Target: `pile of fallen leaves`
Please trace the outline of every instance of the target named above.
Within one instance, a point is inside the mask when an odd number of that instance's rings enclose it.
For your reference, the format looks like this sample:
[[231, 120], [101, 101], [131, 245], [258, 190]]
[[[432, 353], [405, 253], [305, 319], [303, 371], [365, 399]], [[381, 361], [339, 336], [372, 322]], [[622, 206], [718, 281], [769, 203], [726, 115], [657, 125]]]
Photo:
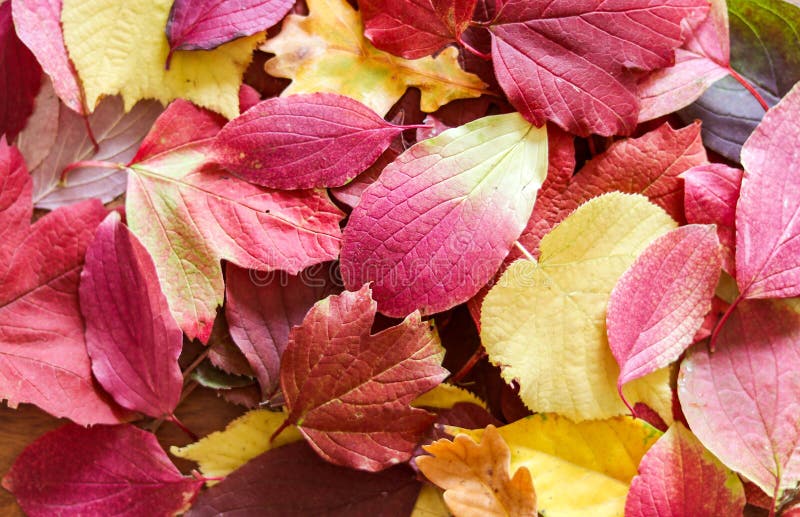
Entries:
[[[624, 0], [136, 0], [4, 0], [0, 10], [0, 275], [0, 396], [11, 407], [29, 403], [69, 423], [30, 442], [1, 482], [28, 515], [307, 515], [715, 516], [800, 514], [800, 294], [800, 85], [800, 4], [792, 0]], [[221, 431], [165, 451], [154, 433], [164, 424], [192, 433], [175, 411], [198, 385], [241, 407], [241, 415]], [[197, 463], [193, 471], [181, 473], [169, 455]]]

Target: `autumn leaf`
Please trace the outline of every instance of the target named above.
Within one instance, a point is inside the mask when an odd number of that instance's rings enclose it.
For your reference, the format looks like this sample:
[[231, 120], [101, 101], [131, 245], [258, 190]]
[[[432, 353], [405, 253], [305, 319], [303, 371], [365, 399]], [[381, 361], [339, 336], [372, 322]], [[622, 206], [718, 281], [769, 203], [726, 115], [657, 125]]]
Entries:
[[680, 423], [675, 423], [650, 449], [640, 463], [638, 475], [633, 479], [625, 508], [625, 516], [644, 517], [653, 515], [678, 517], [688, 515], [699, 517], [713, 517], [725, 515], [742, 515], [745, 503], [744, 487], [736, 474], [727, 469], [710, 453], [703, 446], [691, 432]]
[[335, 93], [353, 98], [383, 116], [410, 86], [421, 90], [421, 104], [423, 111], [431, 112], [455, 99], [477, 97], [486, 92], [486, 86], [477, 76], [463, 71], [458, 65], [456, 48], [445, 49], [434, 59], [429, 57], [412, 61], [400, 58], [374, 48], [363, 35], [363, 26], [360, 15], [344, 0], [308, 0], [309, 16], [288, 15], [285, 20], [280, 34], [260, 47], [264, 51], [277, 55], [266, 63], [266, 70], [270, 75], [292, 79], [292, 83], [283, 91], [282, 95], [322, 92]]
[[27, 448], [17, 459], [9, 472], [2, 480], [2, 485], [14, 494], [27, 515], [34, 517], [63, 513], [67, 507], [70, 513], [84, 515], [172, 515], [186, 510], [202, 486], [203, 481], [183, 476], [169, 460], [153, 435], [130, 425], [108, 426], [96, 426], [86, 429], [73, 424], [68, 424], [41, 437]]
[[431, 456], [419, 456], [415, 462], [426, 477], [444, 490], [444, 498], [450, 510], [457, 516], [474, 516], [491, 515], [504, 517], [508, 515], [536, 517], [536, 497], [530, 473], [526, 467], [517, 468], [512, 477], [509, 471], [511, 454], [509, 448], [494, 426], [487, 426], [480, 443], [476, 443], [466, 435], [456, 435], [453, 440], [442, 439], [423, 447]]
[[3, 101], [0, 110], [0, 136], [4, 135], [8, 139], [13, 140], [17, 134], [24, 126], [27, 119], [33, 110], [33, 103], [41, 84], [41, 67], [35, 57], [17, 36], [12, 18], [12, 1], [6, 1], [0, 4], [0, 70], [3, 80], [0, 84], [0, 97]]
[[[517, 381], [520, 387], [520, 397], [532, 411], [556, 412], [577, 421], [622, 415], [626, 409], [616, 390], [619, 369], [607, 343], [605, 319], [607, 302], [617, 281], [650, 242], [674, 228], [676, 224], [665, 212], [640, 195], [610, 193], [593, 199], [583, 205], [541, 240], [540, 261], [518, 260], [509, 267], [484, 300], [481, 317], [481, 340], [492, 362], [500, 367], [503, 378], [508, 382]], [[628, 384], [624, 392], [628, 401], [644, 401], [663, 417], [671, 415], [671, 392], [669, 386], [669, 371], [665, 369]]]
[[426, 315], [448, 309], [469, 299], [492, 277], [526, 224], [547, 171], [547, 130], [535, 128], [515, 113], [483, 118], [416, 144], [386, 168], [375, 183], [366, 189], [344, 232], [341, 265], [345, 286], [354, 289], [367, 282], [374, 282], [374, 295], [380, 311], [390, 316], [401, 317], [417, 309]]
[[313, 264], [336, 258], [339, 248], [339, 220], [344, 216], [332, 203], [324, 192], [310, 190], [291, 192], [267, 190], [239, 180], [208, 164], [211, 146], [224, 121], [216, 115], [181, 100], [173, 102], [159, 118], [128, 167], [129, 174], [126, 207], [129, 226], [154, 258], [159, 279], [173, 313], [181, 328], [190, 337], [208, 341], [217, 306], [223, 302], [224, 290], [221, 259], [243, 267], [260, 270], [280, 269], [294, 274]]
[[321, 456], [332, 463], [370, 471], [377, 471], [408, 460], [422, 434], [435, 418], [424, 410], [409, 407], [409, 403], [416, 397], [438, 385], [449, 373], [440, 366], [443, 354], [438, 336], [431, 324], [422, 321], [418, 312], [411, 314], [400, 324], [375, 334], [370, 333], [377, 306], [371, 295], [371, 289], [366, 285], [356, 292], [345, 292], [318, 302], [307, 314], [302, 324], [293, 328], [281, 363], [281, 386], [289, 413], [286, 423], [297, 425], [303, 435]]
[[182, 98], [231, 118], [239, 114], [238, 93], [242, 76], [251, 59], [252, 52], [262, 36], [258, 34], [237, 40], [209, 52], [179, 52], [172, 57], [169, 70], [165, 70], [164, 65], [171, 49], [164, 31], [172, 0], [134, 0], [125, 2], [123, 11], [116, 0], [64, 0], [61, 18], [66, 46], [84, 88], [88, 112], [93, 112], [101, 96], [121, 94], [127, 111], [140, 99], [153, 98], [165, 104], [176, 98]]

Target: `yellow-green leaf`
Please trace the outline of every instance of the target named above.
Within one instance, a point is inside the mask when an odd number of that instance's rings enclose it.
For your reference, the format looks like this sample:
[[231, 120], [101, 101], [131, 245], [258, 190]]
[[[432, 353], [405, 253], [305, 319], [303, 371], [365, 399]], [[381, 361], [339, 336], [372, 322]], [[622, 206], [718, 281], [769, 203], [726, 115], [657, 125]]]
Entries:
[[407, 60], [376, 49], [363, 35], [363, 25], [360, 15], [344, 0], [308, 0], [309, 16], [289, 15], [283, 24], [280, 34], [263, 45], [260, 49], [277, 55], [266, 63], [266, 70], [271, 75], [294, 80], [281, 95], [321, 92], [336, 93], [354, 98], [383, 116], [403, 94], [407, 88], [412, 86], [420, 89], [422, 111], [431, 112], [455, 99], [477, 97], [485, 92], [486, 86], [476, 75], [462, 71], [457, 62], [458, 51], [453, 47], [448, 47], [435, 58], [427, 57], [416, 60]]
[[458, 403], [471, 403], [487, 409], [485, 402], [472, 393], [464, 389], [451, 384], [443, 383], [432, 390], [416, 398], [411, 404], [414, 407], [425, 407], [443, 409], [450, 409]]
[[[492, 362], [501, 367], [503, 376], [507, 381], [518, 380], [520, 387], [520, 397], [535, 412], [556, 412], [577, 421], [611, 417], [627, 411], [617, 391], [618, 366], [608, 346], [605, 321], [607, 301], [618, 279], [650, 242], [677, 226], [676, 222], [662, 209], [651, 203], [644, 196], [618, 193], [611, 193], [593, 199], [581, 206], [541, 241], [539, 263], [520, 259], [511, 265], [487, 296], [483, 305], [481, 338]], [[626, 385], [624, 390], [627, 400], [645, 402], [667, 421], [671, 421], [671, 394], [668, 369], [661, 369]]]
[[164, 69], [169, 47], [164, 28], [173, 0], [63, 0], [62, 17], [65, 43], [84, 87], [88, 107], [93, 110], [101, 96], [121, 93], [127, 111], [140, 99], [153, 98], [165, 103], [177, 98], [184, 98], [232, 119], [239, 114], [238, 92], [243, 74], [263, 33], [233, 41], [210, 51], [179, 51], [174, 54], [168, 71]]

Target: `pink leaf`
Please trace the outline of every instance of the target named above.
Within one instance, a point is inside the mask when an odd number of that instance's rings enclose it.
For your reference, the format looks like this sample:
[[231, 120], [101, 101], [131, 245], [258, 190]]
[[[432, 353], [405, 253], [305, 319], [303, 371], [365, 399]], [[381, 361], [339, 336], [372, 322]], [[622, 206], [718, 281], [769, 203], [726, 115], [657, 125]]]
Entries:
[[342, 186], [330, 189], [332, 196], [349, 207], [354, 208], [359, 204], [361, 197], [366, 189], [377, 180], [383, 170], [397, 158], [404, 151], [402, 138], [396, 138], [378, 159], [366, 170], [351, 181]]
[[272, 98], [261, 102], [227, 124], [218, 135], [213, 151], [216, 162], [247, 181], [272, 188], [291, 189], [341, 186], [369, 167], [405, 128], [389, 123], [358, 101], [336, 94], [316, 93]]
[[624, 384], [666, 366], [676, 360], [691, 343], [709, 311], [719, 276], [721, 263], [718, 240], [714, 225], [687, 225], [672, 231], [654, 241], [636, 260], [617, 282], [609, 300], [606, 318], [609, 344], [620, 368], [617, 385], [621, 395]]
[[358, 5], [365, 24], [365, 36], [378, 48], [407, 59], [416, 59], [435, 54], [445, 46], [461, 40], [461, 35], [469, 25], [478, 0], [359, 0]]
[[692, 349], [683, 362], [678, 382], [678, 392], [682, 408], [691, 429], [706, 447], [726, 465], [742, 474], [769, 494], [780, 495], [781, 491], [795, 487], [800, 479], [800, 386], [800, 315], [771, 301], [752, 300], [740, 303], [719, 333], [716, 352], [710, 353], [704, 343]]
[[94, 383], [84, 340], [83, 324], [78, 306], [78, 282], [86, 248], [91, 241], [96, 227], [107, 213], [98, 201], [89, 201], [55, 211], [31, 225], [31, 182], [18, 151], [0, 139], [0, 303], [0, 399], [7, 399], [12, 407], [20, 403], [31, 403], [58, 417], [65, 417], [83, 425], [118, 422], [123, 414]]
[[94, 240], [87, 250], [85, 267], [82, 272], [79, 291], [81, 310], [86, 322], [86, 344], [96, 378], [121, 406], [157, 418], [171, 415], [178, 403], [183, 385], [183, 379], [178, 361], [184, 338], [169, 310], [166, 299], [161, 290], [153, 261], [136, 237], [121, 223], [119, 214], [113, 211], [98, 227]]
[[654, 3], [649, 0], [556, 0], [548, 2], [530, 2], [526, 0], [507, 0], [491, 26], [493, 62], [498, 81], [514, 107], [535, 125], [542, 125], [548, 119], [570, 132], [583, 136], [594, 133], [606, 136], [631, 133], [637, 124], [638, 104], [635, 92], [636, 70], [651, 70], [671, 65], [674, 60], [674, 49], [682, 43], [681, 20], [689, 15], [701, 16], [709, 8], [705, 0], [667, 0]]
[[751, 298], [790, 297], [800, 295], [800, 174], [800, 158], [793, 143], [800, 140], [800, 86], [795, 86], [776, 106], [769, 110], [742, 148], [741, 160], [745, 170], [736, 212], [736, 280], [742, 297]]
[[713, 455], [708, 452], [692, 433], [679, 423], [675, 423], [644, 456], [639, 466], [639, 474], [632, 481], [626, 502], [625, 517], [647, 517], [656, 515], [660, 517], [681, 517], [690, 515], [694, 517], [712, 517], [742, 515], [745, 504], [744, 488], [736, 475], [724, 467]]
[[291, 10], [295, 0], [176, 0], [172, 6], [166, 26], [166, 33], [170, 47], [170, 57], [175, 50], [206, 50], [215, 48], [228, 41], [266, 30], [280, 21]]
[[355, 292], [345, 292], [318, 302], [307, 314], [302, 324], [292, 329], [281, 367], [281, 386], [289, 412], [287, 423], [295, 423], [315, 450], [329, 462], [362, 470], [377, 471], [408, 460], [422, 435], [435, 419], [430, 413], [408, 406], [413, 399], [438, 385], [449, 373], [440, 366], [444, 353], [432, 324], [422, 321], [418, 312], [411, 314], [400, 324], [374, 335], [370, 334], [377, 308], [368, 285]]
[[92, 427], [87, 429], [69, 424], [42, 436], [22, 452], [2, 482], [2, 486], [14, 494], [23, 510], [31, 517], [61, 515], [112, 515], [121, 516], [160, 515], [174, 515], [186, 510], [202, 486], [203, 481], [182, 476], [165, 454], [154, 435], [129, 425]]
[[684, 181], [685, 196], [684, 200], [686, 218], [689, 223], [708, 224], [716, 224], [718, 236], [723, 249], [723, 268], [730, 274], [735, 275], [735, 213], [743, 174], [741, 170], [730, 167], [723, 164], [707, 164], [693, 167], [682, 174]]
[[0, 4], [0, 78], [0, 97], [3, 101], [0, 105], [0, 136], [4, 135], [12, 141], [24, 126], [33, 109], [33, 102], [41, 86], [42, 70], [35, 57], [17, 36], [12, 19], [12, 1], [6, 1]]
[[62, 0], [11, 0], [13, 20], [18, 36], [32, 52], [44, 71], [51, 79], [56, 93], [68, 108], [79, 114], [84, 114], [84, 103], [82, 89], [74, 66], [70, 59], [65, 46], [61, 24]]
[[279, 384], [280, 359], [288, 343], [290, 330], [293, 326], [301, 324], [309, 309], [332, 290], [328, 277], [329, 268], [313, 266], [297, 276], [278, 272], [263, 273], [228, 265], [226, 269], [226, 314], [231, 336], [248, 361], [260, 383], [264, 397], [268, 397], [274, 393]]

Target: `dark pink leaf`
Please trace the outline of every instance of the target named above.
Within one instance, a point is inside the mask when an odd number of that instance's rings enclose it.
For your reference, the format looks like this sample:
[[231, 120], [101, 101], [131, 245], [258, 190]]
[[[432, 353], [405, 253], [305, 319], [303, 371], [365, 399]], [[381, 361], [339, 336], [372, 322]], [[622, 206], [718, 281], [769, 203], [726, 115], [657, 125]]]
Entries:
[[19, 37], [31, 51], [46, 73], [51, 79], [56, 93], [68, 108], [79, 114], [84, 114], [84, 103], [82, 89], [74, 66], [69, 57], [64, 41], [61, 23], [62, 0], [10, 0], [14, 24]]
[[182, 334], [169, 310], [166, 299], [160, 288], [153, 260], [139, 241], [122, 223], [118, 212], [112, 212], [98, 227], [94, 240], [87, 250], [85, 266], [81, 274], [79, 294], [81, 310], [86, 322], [86, 344], [95, 376], [120, 406], [157, 418], [171, 415], [179, 401], [184, 380], [178, 362], [183, 343]]
[[738, 201], [743, 172], [739, 169], [732, 168], [722, 164], [707, 164], [693, 167], [683, 173], [685, 195], [684, 199], [686, 220], [690, 223], [705, 224], [715, 224], [720, 242], [723, 250], [723, 268], [730, 274], [735, 275], [735, 221], [736, 205]]
[[637, 74], [633, 70], [651, 70], [671, 65], [674, 59], [674, 51], [682, 42], [681, 21], [689, 14], [700, 15], [709, 8], [705, 0], [666, 0], [654, 3], [649, 0], [556, 0], [548, 2], [531, 2], [527, 0], [507, 0], [491, 26], [493, 62], [498, 81], [513, 105], [529, 120], [539, 126], [549, 119], [568, 131], [583, 136], [593, 133], [603, 135], [630, 134], [636, 126], [638, 117], [638, 101], [635, 94]]
[[791, 297], [800, 295], [800, 173], [800, 156], [794, 143], [800, 141], [800, 86], [795, 86], [776, 106], [769, 110], [742, 148], [741, 160], [745, 170], [736, 211], [736, 281], [743, 298]]
[[726, 465], [755, 483], [768, 494], [779, 494], [784, 490], [794, 488], [800, 480], [800, 388], [800, 315], [772, 301], [746, 300], [738, 305], [720, 331], [715, 352], [711, 353], [704, 342], [691, 349], [682, 364], [677, 386], [682, 408], [691, 429], [708, 449]]
[[206, 50], [215, 48], [222, 44], [231, 40], [264, 31], [279, 22], [291, 9], [296, 0], [176, 0], [173, 4], [167, 21], [166, 32], [170, 47], [170, 57], [175, 50]]
[[82, 427], [69, 424], [42, 436], [24, 450], [2, 481], [3, 487], [12, 492], [23, 509], [30, 517], [61, 515], [113, 515], [117, 516], [174, 515], [186, 510], [202, 486], [203, 481], [183, 476], [170, 461], [153, 434], [129, 425]]
[[333, 463], [363, 470], [377, 471], [408, 460], [422, 435], [435, 418], [431, 413], [408, 406], [413, 399], [438, 385], [449, 374], [441, 365], [443, 350], [432, 324], [422, 321], [418, 312], [411, 314], [400, 324], [373, 335], [370, 334], [377, 307], [366, 284], [361, 290], [329, 297], [319, 302], [309, 311], [301, 325], [293, 328], [281, 364], [281, 387], [290, 413], [286, 423], [295, 423], [312, 446], [322, 457]]
[[626, 502], [625, 517], [682, 517], [690, 515], [694, 517], [712, 517], [742, 515], [745, 503], [744, 488], [736, 475], [724, 467], [713, 455], [708, 452], [692, 433], [681, 424], [676, 422], [644, 456], [639, 466], [639, 473], [632, 481]]
[[378, 473], [369, 473], [332, 465], [319, 458], [305, 443], [299, 442], [276, 448], [257, 457], [232, 473], [222, 482], [201, 494], [188, 514], [191, 517], [209, 517], [259, 514], [279, 517], [322, 515], [334, 517], [410, 516], [421, 487], [412, 470], [406, 466], [396, 466]]
[[341, 186], [369, 167], [405, 128], [391, 124], [357, 101], [341, 95], [322, 93], [271, 98], [261, 102], [226, 125], [218, 135], [213, 151], [215, 161], [247, 181], [272, 188], [291, 189]]
[[20, 403], [32, 403], [57, 417], [65, 417], [83, 425], [118, 422], [123, 414], [96, 385], [92, 377], [78, 302], [78, 282], [86, 248], [91, 241], [96, 227], [106, 215], [106, 211], [98, 201], [88, 201], [55, 211], [30, 226], [30, 216], [32, 212], [31, 182], [18, 151], [0, 139], [0, 291], [0, 399], [6, 399], [13, 408]]
[[407, 59], [417, 59], [434, 54], [447, 45], [461, 40], [461, 36], [470, 23], [477, 0], [359, 0], [358, 3], [365, 25], [364, 35], [378, 48]]
[[365, 190], [377, 180], [383, 170], [397, 158], [404, 150], [401, 138], [396, 138], [390, 145], [388, 149], [366, 170], [351, 181], [343, 186], [330, 189], [331, 194], [339, 201], [353, 208], [357, 206]]
[[280, 359], [289, 341], [289, 333], [292, 327], [300, 324], [308, 311], [314, 304], [333, 290], [328, 277], [329, 268], [314, 266], [296, 276], [280, 272], [260, 272], [239, 268], [229, 264], [226, 269], [226, 315], [232, 338], [247, 359], [261, 386], [263, 397], [269, 397], [277, 389], [279, 381]]
[[618, 281], [611, 294], [606, 317], [609, 346], [620, 368], [617, 385], [621, 395], [624, 384], [666, 366], [676, 360], [691, 343], [710, 309], [720, 272], [721, 260], [715, 227], [711, 225], [687, 225], [672, 231], [654, 241], [636, 260]]
[[33, 109], [33, 103], [41, 85], [42, 75], [41, 67], [32, 53], [17, 36], [12, 19], [12, 1], [6, 1], [0, 4], [0, 78], [0, 100], [0, 135], [5, 135], [7, 139], [13, 140], [17, 134], [24, 126]]

